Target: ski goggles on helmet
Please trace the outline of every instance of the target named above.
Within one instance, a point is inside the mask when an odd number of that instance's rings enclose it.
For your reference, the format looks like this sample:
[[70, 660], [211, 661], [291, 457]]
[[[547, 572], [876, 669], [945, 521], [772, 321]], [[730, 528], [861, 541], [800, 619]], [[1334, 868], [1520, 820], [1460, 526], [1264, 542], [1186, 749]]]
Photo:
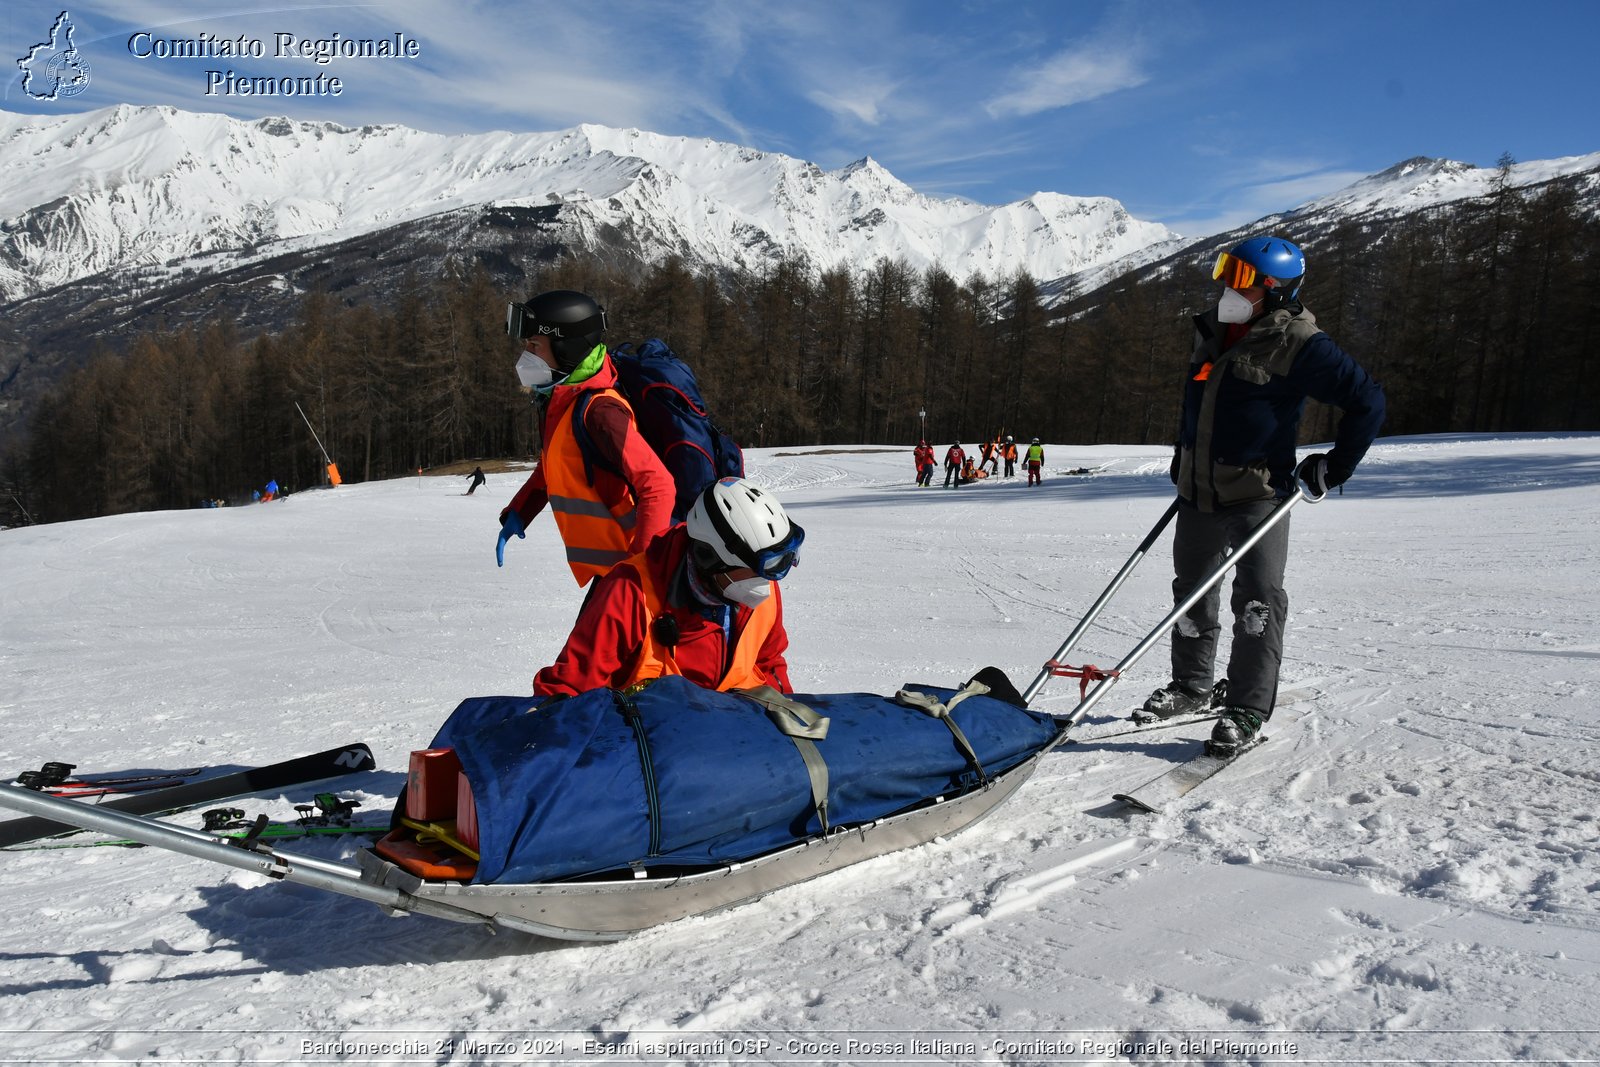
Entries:
[[[713, 523], [723, 536], [725, 548], [755, 574], [770, 581], [782, 580], [798, 562], [799, 550], [805, 536], [803, 528], [791, 520], [789, 534], [782, 542], [759, 551], [750, 551], [730, 529], [722, 529], [725, 522], [714, 508], [709, 510]], [[709, 574], [733, 569], [714, 546], [698, 541], [691, 541], [691, 551], [694, 561], [702, 572]]]
[[1279, 279], [1259, 272], [1254, 266], [1228, 252], [1221, 252], [1217, 258], [1213, 272], [1213, 278], [1220, 281], [1226, 286], [1237, 290], [1259, 285], [1268, 288], [1276, 288], [1286, 284], [1285, 280]]
[[536, 331], [525, 328], [532, 326], [534, 321], [522, 304], [511, 301], [508, 305], [507, 318], [507, 335], [513, 338], [524, 339]]
[[1258, 273], [1255, 267], [1245, 261], [1234, 256], [1227, 252], [1221, 252], [1218, 257], [1213, 272], [1213, 278], [1234, 289], [1243, 289], [1257, 285]]
[[554, 338], [580, 337], [606, 328], [607, 322], [603, 309], [579, 322], [552, 323], [541, 320], [535, 311], [526, 304], [509, 302], [506, 323], [508, 336], [519, 339], [525, 339], [536, 336], [548, 336]]

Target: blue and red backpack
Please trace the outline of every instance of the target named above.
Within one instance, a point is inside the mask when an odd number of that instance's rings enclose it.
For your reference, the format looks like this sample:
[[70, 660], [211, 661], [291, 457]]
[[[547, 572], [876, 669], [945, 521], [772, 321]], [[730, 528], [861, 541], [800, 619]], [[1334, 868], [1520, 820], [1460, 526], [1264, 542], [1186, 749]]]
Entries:
[[[661, 459], [677, 485], [673, 521], [682, 522], [705, 486], [722, 477], [744, 477], [744, 463], [741, 447], [714, 422], [704, 402], [692, 368], [658, 338], [651, 338], [636, 348], [628, 343], [609, 353], [618, 373], [617, 387], [631, 405], [639, 431]], [[586, 466], [595, 461], [611, 469], [597, 454], [582, 421], [590, 396], [585, 395], [574, 406], [573, 429], [583, 451]]]

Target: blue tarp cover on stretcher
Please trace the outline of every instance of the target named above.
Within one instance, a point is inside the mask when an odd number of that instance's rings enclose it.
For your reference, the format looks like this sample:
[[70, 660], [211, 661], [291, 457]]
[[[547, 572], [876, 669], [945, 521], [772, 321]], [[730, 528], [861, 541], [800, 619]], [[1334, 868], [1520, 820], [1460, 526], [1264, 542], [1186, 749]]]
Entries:
[[[540, 697], [481, 697], [463, 701], [440, 730], [432, 746], [455, 748], [476, 801], [481, 856], [475, 882], [510, 884], [545, 882], [643, 865], [650, 867], [715, 865], [750, 859], [811, 836], [822, 828], [812, 799], [812, 782], [799, 748], [768, 717], [765, 707], [744, 696], [709, 691], [677, 677], [665, 677], [629, 697], [602, 688], [540, 708]], [[944, 722], [922, 711], [870, 693], [794, 696], [830, 722], [825, 739], [815, 742], [828, 770], [828, 822], [834, 827], [878, 819], [933, 797], [954, 795], [979, 785], [979, 776]], [[961, 699], [951, 713], [989, 777], [1021, 763], [1054, 739], [1057, 727], [1051, 718], [986, 695]], [[955, 690], [917, 686], [917, 690], [947, 702]]]

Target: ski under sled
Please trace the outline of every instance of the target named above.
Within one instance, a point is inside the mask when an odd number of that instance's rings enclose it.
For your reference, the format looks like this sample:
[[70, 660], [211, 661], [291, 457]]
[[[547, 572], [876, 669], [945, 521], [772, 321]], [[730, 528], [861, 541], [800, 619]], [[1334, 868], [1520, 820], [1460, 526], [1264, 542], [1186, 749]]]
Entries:
[[358, 866], [280, 850], [268, 842], [224, 838], [150, 818], [75, 803], [11, 786], [0, 787], [0, 806], [264, 875], [368, 901], [393, 914], [411, 913], [564, 940], [612, 942], [677, 919], [719, 911], [880, 855], [923, 844], [966, 829], [993, 811], [1029, 779], [1049, 746], [960, 796], [935, 796], [903, 811], [859, 825], [840, 826], [747, 860], [697, 869], [641, 867], [578, 880], [522, 884], [472, 884], [424, 879], [367, 848], [358, 852]]

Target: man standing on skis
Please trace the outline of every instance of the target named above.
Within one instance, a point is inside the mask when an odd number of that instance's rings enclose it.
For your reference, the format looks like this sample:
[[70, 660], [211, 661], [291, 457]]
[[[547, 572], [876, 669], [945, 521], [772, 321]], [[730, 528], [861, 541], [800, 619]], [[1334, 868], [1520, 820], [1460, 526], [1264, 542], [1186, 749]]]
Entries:
[[[1224, 287], [1218, 307], [1194, 317], [1195, 339], [1184, 388], [1181, 423], [1170, 474], [1180, 498], [1176, 520], [1173, 593], [1178, 604], [1293, 491], [1298, 477], [1315, 496], [1347, 481], [1382, 427], [1387, 402], [1379, 384], [1316, 325], [1313, 315], [1298, 301], [1307, 263], [1299, 247], [1278, 237], [1254, 237], [1219, 255], [1213, 275]], [[1236, 566], [1230, 605], [1234, 620], [1224, 710], [1212, 734], [1211, 749], [1226, 756], [1253, 740], [1275, 705], [1288, 601], [1283, 585], [1290, 526], [1286, 516]], [[1172, 680], [1144, 703], [1144, 716], [1164, 718], [1205, 709], [1209, 701], [1219, 631], [1220, 584], [1176, 622], [1171, 640]], [[1342, 409], [1334, 448], [1296, 463], [1295, 449], [1300, 419], [1307, 397]]]
[[542, 413], [540, 463], [500, 515], [501, 529], [496, 548], [497, 563], [503, 567], [505, 546], [512, 536], [525, 537], [526, 527], [549, 503], [565, 545], [567, 562], [581, 587], [623, 559], [644, 550], [653, 538], [670, 527], [677, 486], [652, 447], [638, 432], [632, 408], [616, 387], [617, 371], [601, 338], [606, 326], [605, 312], [589, 295], [557, 289], [508, 306], [507, 332], [524, 345], [516, 370], [524, 387], [532, 390]]

